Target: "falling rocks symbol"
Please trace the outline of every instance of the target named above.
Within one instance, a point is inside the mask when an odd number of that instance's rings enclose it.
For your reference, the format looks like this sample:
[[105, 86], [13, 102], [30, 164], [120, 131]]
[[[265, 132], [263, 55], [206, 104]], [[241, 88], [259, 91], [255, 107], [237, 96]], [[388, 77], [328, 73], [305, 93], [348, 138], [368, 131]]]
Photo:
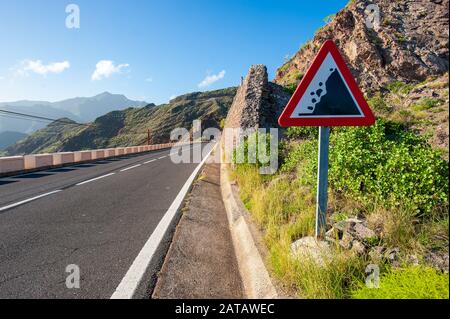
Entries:
[[311, 113], [299, 113], [300, 116], [334, 115], [359, 115], [361, 114], [358, 108], [350, 94], [339, 72], [336, 68], [330, 68], [330, 74], [325, 83], [320, 82], [318, 87], [314, 90], [310, 92], [311, 100], [311, 105], [307, 107], [310, 110], [315, 110]]

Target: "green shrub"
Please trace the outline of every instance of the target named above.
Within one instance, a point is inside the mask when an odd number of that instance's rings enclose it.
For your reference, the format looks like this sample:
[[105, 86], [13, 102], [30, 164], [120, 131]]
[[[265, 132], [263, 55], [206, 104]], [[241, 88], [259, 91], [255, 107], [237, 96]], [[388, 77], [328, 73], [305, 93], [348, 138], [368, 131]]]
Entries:
[[368, 103], [372, 110], [373, 110], [377, 113], [385, 114], [389, 114], [392, 110], [392, 108], [388, 105], [383, 97], [379, 94], [376, 95], [368, 99]]
[[442, 101], [440, 99], [434, 98], [425, 97], [421, 99], [418, 102], [412, 106], [412, 109], [416, 111], [428, 110], [434, 108], [439, 105]]
[[[243, 142], [239, 144], [237, 148], [233, 150], [232, 159], [233, 164], [254, 164], [258, 167], [266, 166], [269, 163], [262, 163], [261, 160], [262, 157], [268, 157], [271, 151], [270, 145], [271, 139], [271, 134], [267, 133], [260, 136], [257, 132], [252, 134], [245, 138]], [[259, 143], [260, 138], [265, 139], [266, 145], [265, 143], [266, 149], [262, 156], [260, 156]], [[242, 163], [238, 163], [237, 154], [243, 154]], [[284, 143], [278, 143], [278, 153], [279, 153]], [[256, 146], [254, 150], [249, 147], [252, 145]]]
[[318, 147], [317, 139], [312, 139], [310, 140], [306, 140], [293, 147], [293, 148], [287, 155], [284, 159], [283, 164], [281, 167], [281, 172], [297, 171], [298, 175], [302, 181], [304, 185], [314, 186], [315, 179], [317, 167], [317, 145]]
[[414, 87], [414, 85], [412, 84], [407, 84], [401, 81], [397, 81], [399, 80], [391, 82], [387, 85], [387, 89], [393, 93], [395, 93], [408, 94]]
[[296, 81], [300, 81], [303, 78], [304, 74], [297, 70], [295, 70], [292, 75], [292, 78], [296, 80]]
[[[331, 135], [329, 179], [331, 187], [351, 198], [365, 202], [376, 202], [387, 207], [404, 207], [414, 214], [427, 214], [445, 211], [448, 206], [448, 176], [449, 170], [448, 163], [441, 158], [440, 152], [434, 150], [426, 143], [425, 139], [407, 130], [399, 124], [382, 120], [378, 120], [375, 125], [368, 127], [357, 127], [341, 128], [333, 130]], [[317, 138], [303, 142], [295, 146], [287, 155], [281, 168], [282, 173], [297, 170], [304, 184], [315, 187], [316, 182], [317, 158]]]
[[285, 91], [291, 94], [293, 94], [295, 91], [298, 85], [296, 84], [298, 83], [290, 83], [285, 85], [283, 86], [285, 87], [283, 87]]
[[288, 92], [292, 94], [295, 90], [297, 88], [298, 84], [303, 77], [305, 75], [296, 69], [293, 69], [286, 74], [284, 75], [283, 79], [285, 83], [284, 87]]
[[338, 189], [355, 198], [366, 201], [374, 198], [378, 202], [386, 205], [403, 206], [408, 204], [413, 212], [427, 214], [437, 210], [445, 211], [448, 206], [448, 176], [449, 170], [448, 163], [442, 159], [439, 152], [434, 150], [426, 143], [424, 139], [406, 130], [399, 124], [378, 120], [374, 126], [366, 127], [354, 127], [341, 129], [331, 136], [330, 165], [330, 183], [334, 189]]
[[368, 288], [362, 282], [358, 288], [352, 291], [352, 297], [358, 299], [449, 299], [449, 275], [441, 273], [432, 268], [421, 266], [408, 266], [410, 267], [391, 270], [380, 276], [380, 288]]
[[291, 65], [287, 62], [281, 66], [278, 70], [278, 72], [284, 73], [290, 66]]
[[289, 127], [286, 131], [285, 135], [289, 138], [317, 138], [318, 136], [318, 128], [316, 127], [298, 126], [300, 127]]

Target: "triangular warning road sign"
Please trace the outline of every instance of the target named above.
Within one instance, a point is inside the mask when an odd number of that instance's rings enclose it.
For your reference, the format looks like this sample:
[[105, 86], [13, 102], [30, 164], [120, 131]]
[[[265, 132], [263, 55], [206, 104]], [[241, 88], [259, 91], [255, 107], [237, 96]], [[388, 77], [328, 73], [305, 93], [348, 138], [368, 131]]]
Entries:
[[281, 127], [294, 126], [364, 126], [374, 124], [375, 118], [358, 86], [334, 42], [328, 39], [322, 46], [312, 64], [306, 73], [281, 115], [278, 121]]

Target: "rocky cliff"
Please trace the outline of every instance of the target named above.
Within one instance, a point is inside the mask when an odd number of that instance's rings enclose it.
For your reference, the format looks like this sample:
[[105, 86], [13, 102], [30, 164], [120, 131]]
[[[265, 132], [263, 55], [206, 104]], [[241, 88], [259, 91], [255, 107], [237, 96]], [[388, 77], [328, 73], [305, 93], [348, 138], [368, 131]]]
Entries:
[[366, 93], [374, 92], [384, 88], [393, 81], [400, 81], [408, 83], [419, 83], [431, 76], [439, 76], [448, 72], [449, 64], [449, 0], [403, 0], [399, 1], [385, 0], [372, 1], [364, 0], [350, 1], [347, 6], [337, 13], [329, 23], [317, 31], [312, 40], [307, 43], [286, 63], [276, 71], [275, 82], [286, 86], [298, 84], [321, 45], [327, 39], [333, 39], [344, 55], [359, 84]]
[[448, 76], [449, 64], [449, 0], [400, 0], [396, 1], [380, 0], [375, 1], [353, 0], [334, 16], [329, 23], [317, 31], [312, 40], [303, 45], [299, 51], [287, 62], [277, 70], [274, 82], [292, 90], [298, 85], [324, 41], [330, 38], [336, 43], [375, 113], [379, 117], [395, 121], [428, 137], [430, 144], [443, 150], [444, 157], [448, 158], [449, 135], [449, 80]]

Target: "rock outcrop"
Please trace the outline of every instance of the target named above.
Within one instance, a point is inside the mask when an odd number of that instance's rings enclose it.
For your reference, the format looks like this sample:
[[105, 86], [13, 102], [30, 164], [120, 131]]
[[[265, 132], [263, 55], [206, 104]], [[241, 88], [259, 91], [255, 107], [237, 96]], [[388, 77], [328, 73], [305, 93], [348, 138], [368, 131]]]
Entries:
[[338, 12], [332, 21], [318, 31], [312, 40], [306, 44], [283, 66], [276, 73], [275, 82], [282, 85], [296, 86], [301, 79], [321, 45], [327, 39], [333, 39], [340, 49], [363, 90], [367, 93], [380, 90], [393, 81], [402, 81], [408, 83], [417, 83], [423, 81], [431, 76], [440, 76], [449, 71], [449, 0], [428, 0], [402, 1], [380, 0], [376, 1], [360, 0], [350, 1], [348, 6]]
[[229, 128], [253, 129], [278, 127], [278, 118], [291, 95], [280, 86], [274, 83], [268, 81], [267, 68], [263, 65], [253, 65], [239, 87], [227, 117], [225, 126]]
[[340, 246], [345, 249], [350, 249], [354, 251], [359, 254], [365, 254], [368, 244], [372, 240], [377, 239], [377, 236], [375, 232], [366, 226], [364, 221], [356, 218], [348, 218], [350, 219], [343, 220], [336, 223], [333, 226], [326, 234], [326, 240], [329, 242], [336, 243]]

